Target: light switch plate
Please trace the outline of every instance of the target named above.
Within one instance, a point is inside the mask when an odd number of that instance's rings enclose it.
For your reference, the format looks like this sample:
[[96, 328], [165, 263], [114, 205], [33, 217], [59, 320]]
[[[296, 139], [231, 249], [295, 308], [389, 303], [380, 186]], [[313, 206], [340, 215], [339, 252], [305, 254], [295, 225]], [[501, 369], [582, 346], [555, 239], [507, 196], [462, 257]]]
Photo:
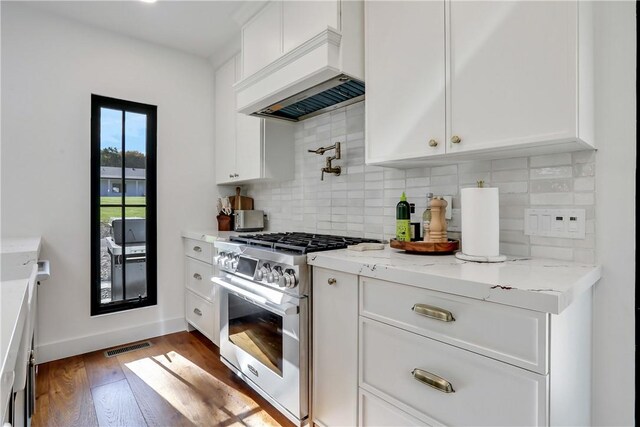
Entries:
[[585, 239], [585, 225], [586, 213], [585, 209], [526, 209], [524, 216], [525, 229], [524, 234], [533, 236], [566, 238], [579, 239]]

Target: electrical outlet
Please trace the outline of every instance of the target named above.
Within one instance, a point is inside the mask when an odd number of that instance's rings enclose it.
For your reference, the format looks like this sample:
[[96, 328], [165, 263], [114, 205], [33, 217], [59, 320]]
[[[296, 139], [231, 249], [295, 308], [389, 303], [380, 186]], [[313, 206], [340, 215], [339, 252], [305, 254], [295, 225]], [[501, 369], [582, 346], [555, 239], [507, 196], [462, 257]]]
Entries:
[[445, 211], [445, 219], [450, 220], [452, 219], [452, 196], [448, 196], [446, 195], [441, 197], [446, 201], [447, 201], [447, 207]]
[[447, 226], [447, 230], [453, 232], [461, 232], [461, 209], [452, 209], [450, 210], [451, 214], [451, 219], [448, 220]]
[[525, 227], [524, 235], [529, 235], [545, 237], [553, 237], [579, 239], [585, 239], [585, 223], [586, 211], [583, 209], [526, 209], [524, 217]]

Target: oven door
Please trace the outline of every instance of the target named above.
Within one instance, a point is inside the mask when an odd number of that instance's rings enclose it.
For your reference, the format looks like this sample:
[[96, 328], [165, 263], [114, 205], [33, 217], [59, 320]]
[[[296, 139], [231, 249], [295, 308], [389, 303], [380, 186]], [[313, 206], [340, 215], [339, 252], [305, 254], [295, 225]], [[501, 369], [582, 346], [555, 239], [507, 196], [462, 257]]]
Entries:
[[263, 394], [277, 407], [285, 410], [298, 421], [302, 420], [308, 415], [308, 398], [307, 327], [304, 319], [308, 318], [307, 298], [300, 299], [226, 273], [223, 277], [216, 277], [212, 280], [220, 286], [220, 352], [222, 359], [242, 373], [250, 385]]

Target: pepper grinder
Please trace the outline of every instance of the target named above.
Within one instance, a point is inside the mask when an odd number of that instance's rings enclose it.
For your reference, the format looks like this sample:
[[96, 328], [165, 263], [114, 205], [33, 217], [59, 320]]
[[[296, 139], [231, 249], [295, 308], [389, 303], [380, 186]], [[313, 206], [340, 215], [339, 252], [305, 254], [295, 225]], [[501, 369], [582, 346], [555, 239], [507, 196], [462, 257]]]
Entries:
[[445, 214], [447, 204], [446, 200], [439, 198], [434, 198], [431, 203], [431, 220], [429, 233], [431, 242], [447, 242], [447, 232]]

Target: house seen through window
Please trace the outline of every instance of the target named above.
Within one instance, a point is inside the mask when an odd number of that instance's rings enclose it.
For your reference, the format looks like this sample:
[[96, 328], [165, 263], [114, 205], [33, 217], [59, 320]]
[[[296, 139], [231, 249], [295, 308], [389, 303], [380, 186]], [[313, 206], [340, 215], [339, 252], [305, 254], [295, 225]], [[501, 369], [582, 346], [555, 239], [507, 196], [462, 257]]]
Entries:
[[92, 271], [91, 313], [95, 315], [156, 304], [156, 161], [156, 106], [149, 105], [100, 96], [92, 94], [92, 121], [91, 125], [92, 167]]

